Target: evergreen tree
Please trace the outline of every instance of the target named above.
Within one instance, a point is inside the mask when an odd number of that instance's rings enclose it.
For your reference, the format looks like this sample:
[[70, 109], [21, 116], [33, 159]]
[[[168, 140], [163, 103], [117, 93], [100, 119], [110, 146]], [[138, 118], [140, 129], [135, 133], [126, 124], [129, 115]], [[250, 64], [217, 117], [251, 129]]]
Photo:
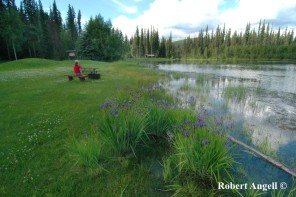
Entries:
[[64, 51], [61, 40], [62, 22], [62, 20], [60, 12], [57, 7], [55, 0], [54, 0], [52, 9], [50, 11], [50, 24], [51, 38], [53, 42], [53, 44], [54, 58], [61, 59], [64, 57]]
[[166, 41], [164, 37], [162, 37], [161, 40], [159, 50], [159, 55], [157, 56], [162, 57], [164, 57], [162, 58], [166, 57]]
[[16, 8], [14, 3], [9, 3], [7, 4], [7, 8], [2, 14], [2, 18], [1, 20], [4, 25], [3, 24], [3, 29], [1, 33], [6, 42], [7, 49], [9, 58], [10, 56], [10, 47], [12, 47], [15, 60], [19, 59], [18, 58], [17, 53], [20, 49], [21, 44], [23, 41], [22, 37], [23, 31], [23, 23], [22, 23], [20, 15]]
[[82, 37], [79, 41], [79, 45], [78, 48], [82, 58], [90, 59], [95, 60], [99, 60], [110, 61], [117, 60], [124, 57], [125, 53], [126, 45], [124, 38], [121, 31], [114, 29], [110, 21], [105, 21], [101, 15], [99, 15], [94, 18], [95, 19], [91, 18], [86, 26], [85, 31], [82, 35]]
[[70, 38], [70, 42], [68, 47], [72, 49], [76, 46], [75, 45], [78, 35], [78, 32], [75, 19], [76, 17], [75, 11], [73, 7], [69, 4], [68, 8], [66, 24], [67, 31], [69, 34]]
[[172, 35], [172, 33], [170, 33], [170, 35], [167, 41], [166, 42], [166, 56], [164, 57], [172, 58], [173, 56], [173, 52], [174, 54], [173, 50]]
[[78, 34], [81, 35], [82, 31], [81, 22], [81, 12], [79, 9], [78, 13], [77, 18]]

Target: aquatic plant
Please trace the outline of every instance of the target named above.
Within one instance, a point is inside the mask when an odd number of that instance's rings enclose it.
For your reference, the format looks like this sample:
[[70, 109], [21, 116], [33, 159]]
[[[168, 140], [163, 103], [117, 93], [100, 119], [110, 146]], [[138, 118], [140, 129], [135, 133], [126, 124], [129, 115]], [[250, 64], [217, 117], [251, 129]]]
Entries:
[[150, 138], [151, 137], [156, 140], [165, 139], [169, 136], [168, 135], [167, 132], [172, 130], [174, 121], [174, 115], [171, 111], [167, 110], [163, 110], [157, 107], [157, 106], [153, 106], [149, 111], [147, 115], [147, 126], [146, 128], [147, 134]]
[[186, 104], [187, 102], [190, 106], [194, 106], [196, 103], [196, 97], [195, 96], [191, 96], [186, 100]]
[[191, 88], [189, 84], [185, 83], [187, 84], [183, 84], [180, 88], [181, 91], [187, 91], [191, 89], [189, 88]]
[[148, 138], [145, 131], [146, 123], [145, 116], [140, 116], [132, 110], [132, 111], [120, 113], [116, 116], [106, 114], [99, 126], [99, 131], [101, 132], [104, 143], [105, 142], [106, 146], [110, 147], [111, 151], [115, 154], [121, 156], [133, 155], [136, 156], [135, 149]]
[[182, 73], [180, 72], [171, 72], [170, 74], [173, 79], [180, 80], [178, 79], [182, 78]]
[[204, 189], [210, 190], [216, 188], [217, 182], [223, 179], [222, 175], [229, 174], [233, 162], [227, 149], [225, 146], [226, 140], [224, 136], [219, 136], [208, 131], [206, 127], [194, 127], [194, 120], [187, 119], [184, 124], [189, 126], [180, 131], [177, 126], [175, 133], [175, 137], [173, 143], [173, 153], [164, 160], [164, 178], [167, 183], [170, 190], [173, 190], [177, 193], [186, 190], [190, 193], [192, 187], [186, 187], [194, 183], [195, 187], [194, 191], [201, 191]]
[[240, 101], [246, 98], [247, 94], [247, 88], [241, 85], [235, 87], [234, 86], [230, 86], [226, 87], [223, 91], [223, 96], [228, 99], [232, 99], [234, 98], [238, 100], [239, 101]]
[[266, 137], [261, 144], [258, 145], [259, 150], [263, 153], [269, 156], [276, 157], [276, 152], [273, 150], [272, 150], [270, 141], [269, 141], [268, 137]]

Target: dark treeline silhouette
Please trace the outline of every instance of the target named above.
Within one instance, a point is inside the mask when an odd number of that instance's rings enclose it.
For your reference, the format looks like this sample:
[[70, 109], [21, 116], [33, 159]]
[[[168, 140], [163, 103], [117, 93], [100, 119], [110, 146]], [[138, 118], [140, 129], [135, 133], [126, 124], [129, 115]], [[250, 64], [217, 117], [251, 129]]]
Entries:
[[257, 29], [251, 29], [251, 24], [248, 22], [244, 31], [239, 33], [236, 30], [232, 33], [231, 29], [226, 30], [224, 25], [222, 29], [219, 25], [216, 30], [208, 31], [208, 27], [204, 30], [200, 31], [197, 37], [193, 38], [187, 37], [177, 49], [177, 54], [182, 57], [195, 58], [221, 58], [260, 59], [296, 59], [296, 41], [294, 37], [294, 31], [286, 28], [283, 32], [280, 28], [273, 30], [268, 22], [266, 25], [265, 21], [260, 21]]
[[134, 36], [130, 39], [131, 51], [131, 56], [134, 57], [144, 57], [148, 55], [153, 55], [156, 57], [166, 57], [170, 58], [174, 56], [174, 48], [172, 40], [172, 34], [170, 34], [169, 38], [162, 37], [160, 40], [158, 30], [156, 30], [152, 27], [149, 29], [143, 29], [143, 27], [139, 33], [139, 30], [137, 26]]
[[[241, 32], [234, 31], [233, 34], [231, 29], [225, 29], [225, 24], [222, 29], [219, 25], [215, 30], [210, 31], [207, 27], [199, 32], [197, 37], [192, 38], [188, 37], [186, 39], [172, 43], [171, 36], [167, 39], [163, 38], [159, 41], [157, 30], [156, 32], [152, 29], [149, 35], [149, 30], [141, 30], [141, 34], [137, 28], [135, 35], [131, 40], [131, 52], [134, 57], [142, 57], [145, 53], [149, 53], [150, 49], [149, 47], [154, 46], [150, 53], [152, 53], [156, 56], [160, 57], [189, 58], [213, 58], [224, 59], [228, 58], [251, 59], [296, 59], [296, 41], [293, 30], [283, 29], [279, 28], [275, 30], [267, 23], [260, 21], [258, 28], [251, 29], [251, 24], [247, 23], [245, 30]], [[152, 42], [152, 39], [158, 39], [158, 40]], [[150, 35], [152, 34], [156, 34], [156, 36]]]
[[60, 13], [54, 0], [49, 13], [44, 11], [41, 1], [29, 0], [22, 0], [19, 9], [15, 4], [15, 0], [0, 0], [0, 58], [9, 60], [21, 58], [34, 57], [57, 59], [63, 59], [67, 58], [66, 50], [72, 50], [76, 49], [80, 58], [99, 60], [116, 60], [124, 57], [129, 46], [128, 40], [122, 35], [121, 31], [114, 29], [110, 21], [106, 21], [99, 15], [91, 19], [86, 25], [83, 31], [81, 21], [81, 14], [80, 10], [76, 13], [73, 7], [69, 5], [66, 19], [63, 21]]

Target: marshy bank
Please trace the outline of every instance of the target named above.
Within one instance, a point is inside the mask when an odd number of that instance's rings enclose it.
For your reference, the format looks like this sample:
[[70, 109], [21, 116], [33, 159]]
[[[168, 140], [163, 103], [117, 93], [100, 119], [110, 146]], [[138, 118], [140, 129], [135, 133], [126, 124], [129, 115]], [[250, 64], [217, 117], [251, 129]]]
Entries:
[[[96, 67], [102, 75], [102, 80], [81, 82], [77, 81], [70, 82], [62, 76], [71, 70], [72, 61], [55, 61], [36, 59], [27, 59], [0, 65], [0, 105], [4, 112], [0, 114], [1, 121], [0, 128], [2, 132], [1, 144], [0, 177], [0, 193], [4, 195], [16, 194], [43, 195], [75, 195], [136, 196], [169, 196], [174, 194], [178, 196], [191, 195], [211, 195], [240, 196], [249, 193], [258, 193], [262, 190], [239, 191], [235, 190], [227, 191], [216, 190], [218, 181], [228, 182], [253, 181], [262, 180], [262, 174], [270, 173], [268, 164], [262, 169], [262, 160], [247, 154], [243, 158], [240, 149], [226, 139], [227, 130], [245, 136], [233, 130], [237, 125], [235, 119], [226, 111], [219, 112], [223, 118], [217, 117], [216, 111], [206, 105], [212, 86], [205, 86], [208, 76], [197, 76], [193, 79], [179, 72], [167, 73], [145, 67], [141, 64], [129, 61], [109, 63], [90, 61], [80, 61], [84, 67]], [[238, 103], [248, 98], [248, 86], [243, 85], [236, 94], [234, 85], [227, 91], [220, 95], [227, 103], [218, 103], [221, 109], [227, 109], [233, 102]], [[246, 164], [260, 162], [257, 174], [259, 179], [247, 176], [252, 166]], [[277, 170], [270, 170], [279, 180], [285, 180]], [[274, 191], [274, 196], [284, 192], [287, 196], [291, 189]], [[191, 91], [198, 92], [205, 92], [205, 94], [182, 96]], [[253, 91], [260, 93], [265, 92], [263, 88], [257, 88]], [[264, 141], [263, 149], [270, 150], [268, 143]], [[176, 92], [177, 96], [171, 94], [179, 86], [181, 91]], [[246, 135], [245, 142], [250, 142], [250, 138]], [[175, 84], [171, 89], [169, 84]], [[237, 166], [236, 162], [242, 163]]]
[[[181, 106], [195, 110], [202, 106], [207, 110], [209, 114], [219, 121], [225, 133], [234, 137], [265, 154], [270, 156], [281, 162], [293, 171], [295, 171], [296, 161], [295, 153], [296, 129], [295, 125], [296, 119], [296, 85], [295, 81], [296, 73], [296, 66], [293, 64], [272, 64], [267, 65], [263, 64], [252, 65], [236, 64], [193, 64], [171, 63], [162, 63], [154, 65], [155, 68], [166, 71], [168, 79], [162, 83], [164, 87], [175, 100], [179, 101]], [[288, 176], [272, 167], [265, 167], [269, 165], [264, 161], [256, 161], [242, 151], [237, 153], [241, 158], [240, 162], [247, 166], [247, 170], [241, 173], [246, 175], [245, 180], [261, 182], [276, 181], [279, 179], [287, 181], [292, 185], [292, 177]], [[255, 166], [258, 170], [254, 171]]]

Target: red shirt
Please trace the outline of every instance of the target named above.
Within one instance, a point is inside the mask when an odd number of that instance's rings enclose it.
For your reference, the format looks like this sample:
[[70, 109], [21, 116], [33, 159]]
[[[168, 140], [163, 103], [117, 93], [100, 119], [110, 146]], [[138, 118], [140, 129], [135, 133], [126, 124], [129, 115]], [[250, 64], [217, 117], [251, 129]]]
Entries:
[[78, 64], [76, 65], [75, 65], [73, 69], [74, 71], [74, 73], [81, 73], [81, 71], [82, 67]]

